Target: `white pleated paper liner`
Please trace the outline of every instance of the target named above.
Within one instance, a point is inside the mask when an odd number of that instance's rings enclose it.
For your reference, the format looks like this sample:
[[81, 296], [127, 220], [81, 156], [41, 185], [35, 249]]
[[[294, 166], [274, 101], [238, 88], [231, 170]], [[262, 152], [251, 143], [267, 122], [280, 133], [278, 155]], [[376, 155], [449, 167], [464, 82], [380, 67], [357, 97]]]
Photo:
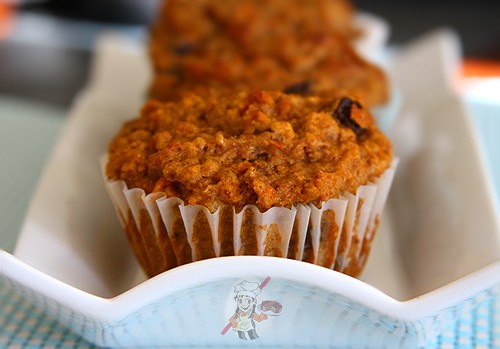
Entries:
[[[147, 275], [152, 276], [179, 265], [208, 258], [236, 255], [251, 255], [285, 257], [306, 261], [355, 276], [361, 272], [365, 262], [385, 204], [397, 164], [395, 159], [389, 168], [373, 182], [359, 187], [355, 194], [346, 193], [340, 197], [323, 202], [319, 208], [312, 204], [296, 204], [290, 208], [274, 207], [262, 213], [255, 205], [247, 205], [239, 213], [231, 206], [221, 206], [214, 213], [201, 205], [185, 205], [181, 199], [174, 197], [167, 198], [163, 192], [146, 195], [142, 189], [127, 188], [126, 182], [105, 180], [106, 186], [136, 257]], [[108, 157], [103, 156], [101, 162], [104, 174]]]

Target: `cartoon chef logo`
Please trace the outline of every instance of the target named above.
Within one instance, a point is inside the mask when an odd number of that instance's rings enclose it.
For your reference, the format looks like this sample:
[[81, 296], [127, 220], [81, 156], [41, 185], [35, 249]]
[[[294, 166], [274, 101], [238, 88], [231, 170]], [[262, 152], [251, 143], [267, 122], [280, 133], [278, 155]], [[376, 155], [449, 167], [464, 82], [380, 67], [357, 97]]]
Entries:
[[234, 300], [236, 303], [236, 309], [234, 313], [230, 318], [228, 323], [221, 333], [223, 336], [230, 328], [237, 333], [239, 338], [243, 340], [253, 340], [259, 338], [256, 329], [256, 322], [261, 322], [266, 320], [271, 316], [276, 316], [280, 314], [282, 310], [282, 305], [276, 301], [272, 300], [268, 300], [258, 303], [258, 297], [271, 278], [268, 277], [261, 283], [244, 280], [234, 286]]

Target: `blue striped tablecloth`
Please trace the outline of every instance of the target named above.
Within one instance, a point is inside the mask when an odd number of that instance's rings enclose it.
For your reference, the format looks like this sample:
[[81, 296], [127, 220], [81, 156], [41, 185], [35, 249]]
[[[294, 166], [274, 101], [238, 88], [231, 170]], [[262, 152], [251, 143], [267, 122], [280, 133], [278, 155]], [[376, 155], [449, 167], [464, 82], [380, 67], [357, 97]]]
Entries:
[[[0, 197], [4, 198], [0, 201], [0, 246], [9, 251], [13, 250], [17, 233], [19, 230], [31, 196], [46, 159], [63, 123], [65, 111], [49, 106], [0, 96]], [[10, 291], [4, 286], [0, 284], [0, 348], [94, 348], [94, 346], [66, 329]], [[488, 299], [483, 302], [471, 313], [465, 314], [455, 326], [445, 330], [435, 342], [428, 344], [428, 348], [474, 348], [478, 349], [500, 348], [500, 299]], [[482, 105], [471, 103], [470, 107], [480, 133], [490, 132], [495, 118], [500, 119], [500, 115], [495, 115], [498, 107], [491, 105]], [[490, 165], [490, 171], [496, 180], [497, 197], [500, 197], [500, 166], [486, 134], [483, 146]]]

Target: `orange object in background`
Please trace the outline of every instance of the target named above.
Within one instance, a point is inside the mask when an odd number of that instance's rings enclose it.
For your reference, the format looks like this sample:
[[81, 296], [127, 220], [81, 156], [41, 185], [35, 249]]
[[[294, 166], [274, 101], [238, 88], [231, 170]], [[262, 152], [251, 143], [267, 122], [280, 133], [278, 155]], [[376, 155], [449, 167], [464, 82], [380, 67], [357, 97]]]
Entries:
[[0, 1], [0, 41], [5, 39], [6, 38], [7, 38], [10, 33], [13, 26], [13, 22], [15, 13], [14, 8], [12, 5], [6, 4]]
[[500, 61], [495, 60], [465, 59], [462, 64], [460, 84], [459, 85], [459, 91], [470, 100], [478, 102], [497, 105], [500, 100]]
[[466, 78], [483, 78], [500, 77], [500, 61], [489, 60], [469, 59], [465, 59], [462, 65], [462, 76]]

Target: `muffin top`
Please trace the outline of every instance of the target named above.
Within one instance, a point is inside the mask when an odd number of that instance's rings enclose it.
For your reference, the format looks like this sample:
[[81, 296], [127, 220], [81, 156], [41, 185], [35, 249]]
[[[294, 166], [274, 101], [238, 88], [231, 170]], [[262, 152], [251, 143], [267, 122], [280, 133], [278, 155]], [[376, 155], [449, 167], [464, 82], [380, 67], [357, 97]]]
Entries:
[[386, 77], [380, 69], [362, 59], [354, 50], [351, 42], [357, 32], [353, 25], [353, 10], [350, 2], [342, 0], [191, 0], [168, 0], [165, 4], [152, 30], [149, 48], [155, 75], [150, 91], [151, 98], [163, 100], [179, 100], [183, 91], [203, 92], [206, 87], [235, 89], [301, 91], [305, 94], [333, 96], [352, 94], [362, 97], [367, 106], [386, 102], [388, 94]]
[[171, 53], [181, 56], [203, 49], [238, 50], [242, 56], [253, 57], [271, 54], [279, 56], [284, 60], [293, 61], [299, 56], [309, 56], [317, 50], [316, 46], [332, 36], [350, 39], [358, 34], [353, 24], [354, 12], [350, 2], [346, 0], [220, 0], [165, 0], [152, 29], [151, 49], [154, 67], [160, 69], [165, 68], [163, 58]]
[[142, 188], [146, 193], [163, 192], [169, 197], [180, 197], [187, 205], [204, 205], [213, 212], [221, 205], [233, 205], [238, 212], [245, 204], [253, 204], [263, 211], [275, 206], [288, 207], [296, 203], [320, 205], [322, 201], [337, 197], [345, 191], [355, 193], [356, 188], [380, 176], [391, 164], [392, 150], [389, 140], [378, 130], [370, 113], [357, 101], [349, 97], [334, 99], [264, 91], [225, 93], [209, 90], [202, 96], [186, 93], [180, 101], [172, 102], [148, 101], [137, 119], [127, 122], [110, 144], [107, 177], [112, 180], [124, 180], [129, 187]]

